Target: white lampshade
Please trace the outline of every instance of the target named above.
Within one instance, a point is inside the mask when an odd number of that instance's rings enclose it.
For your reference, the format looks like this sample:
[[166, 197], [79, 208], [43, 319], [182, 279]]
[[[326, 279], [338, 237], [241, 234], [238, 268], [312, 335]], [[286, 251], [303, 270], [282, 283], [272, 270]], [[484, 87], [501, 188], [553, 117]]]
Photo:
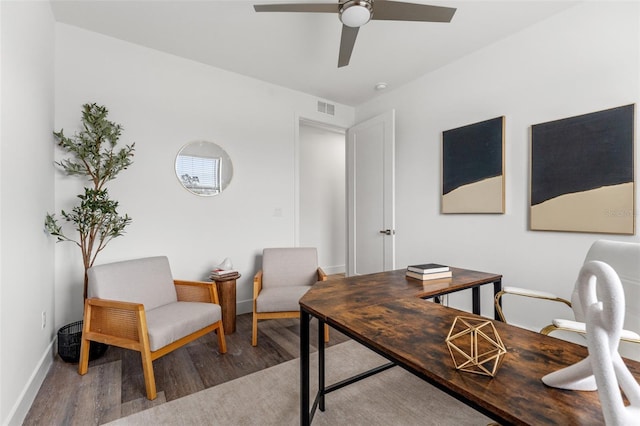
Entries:
[[350, 27], [359, 27], [367, 23], [371, 18], [371, 13], [370, 9], [364, 6], [359, 4], [355, 4], [343, 10], [340, 16], [340, 18], [343, 24]]

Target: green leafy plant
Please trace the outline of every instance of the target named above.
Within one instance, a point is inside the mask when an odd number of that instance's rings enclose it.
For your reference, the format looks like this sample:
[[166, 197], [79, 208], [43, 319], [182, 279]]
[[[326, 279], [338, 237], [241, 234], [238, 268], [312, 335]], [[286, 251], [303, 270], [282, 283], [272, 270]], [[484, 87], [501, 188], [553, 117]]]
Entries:
[[126, 227], [133, 221], [128, 215], [121, 216], [117, 211], [118, 202], [110, 199], [105, 184], [131, 165], [135, 149], [135, 143], [116, 150], [122, 129], [121, 125], [107, 120], [108, 112], [106, 107], [94, 103], [82, 105], [82, 129], [71, 137], [65, 136], [63, 130], [53, 133], [58, 145], [71, 156], [56, 163], [67, 175], [85, 177], [92, 185], [84, 188], [84, 193], [77, 196], [80, 201], [70, 212], [61, 211], [62, 218], [73, 226], [78, 235], [71, 238], [58, 222], [54, 214], [47, 213], [45, 220], [45, 228], [47, 232], [56, 237], [58, 242], [68, 241], [77, 244], [81, 250], [84, 268], [84, 298], [87, 298], [87, 271], [94, 263], [97, 256], [112, 239], [123, 235]]

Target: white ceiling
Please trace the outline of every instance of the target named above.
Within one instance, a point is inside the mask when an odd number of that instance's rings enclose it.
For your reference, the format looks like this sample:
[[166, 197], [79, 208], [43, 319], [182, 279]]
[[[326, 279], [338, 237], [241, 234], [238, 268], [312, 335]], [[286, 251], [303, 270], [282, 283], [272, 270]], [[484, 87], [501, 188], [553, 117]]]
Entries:
[[[371, 21], [360, 29], [349, 67], [337, 68], [338, 51], [342, 24], [336, 14], [308, 13], [255, 13], [253, 4], [282, 3], [282, 0], [230, 1], [208, 0], [51, 0], [56, 21], [76, 26], [303, 92], [346, 105], [357, 105], [376, 96], [375, 83], [386, 82], [390, 90], [572, 6], [577, 3], [572, 1], [454, 1], [413, 0], [413, 2], [458, 8], [451, 23]], [[332, 0], [291, 0], [283, 3], [329, 3]]]

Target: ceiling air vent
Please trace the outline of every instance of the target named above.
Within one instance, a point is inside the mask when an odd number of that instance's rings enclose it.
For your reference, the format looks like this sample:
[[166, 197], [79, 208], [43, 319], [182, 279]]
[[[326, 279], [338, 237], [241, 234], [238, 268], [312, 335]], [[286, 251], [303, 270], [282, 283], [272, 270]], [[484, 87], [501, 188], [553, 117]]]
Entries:
[[319, 112], [331, 115], [335, 115], [335, 105], [320, 101], [318, 101], [317, 104], [317, 108], [318, 112]]

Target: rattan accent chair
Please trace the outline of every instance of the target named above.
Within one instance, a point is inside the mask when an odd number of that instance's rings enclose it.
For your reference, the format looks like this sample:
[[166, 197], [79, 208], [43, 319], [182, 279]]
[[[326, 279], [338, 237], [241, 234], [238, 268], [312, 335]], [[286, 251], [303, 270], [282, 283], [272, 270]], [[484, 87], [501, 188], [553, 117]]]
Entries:
[[226, 352], [226, 345], [219, 302], [216, 287], [213, 283], [173, 280], [167, 257], [158, 256], [112, 263], [92, 267], [88, 271], [88, 297], [85, 302], [84, 320], [78, 373], [82, 375], [87, 374], [89, 357], [89, 342], [93, 341], [138, 351], [141, 355], [147, 398], [152, 401], [157, 396], [153, 365], [154, 360], [210, 332], [216, 332], [220, 354]]
[[[601, 261], [611, 266], [619, 276], [624, 289], [626, 304], [624, 328], [621, 337], [621, 342], [640, 344], [640, 243], [636, 243], [604, 240], [597, 240], [591, 246], [585, 258], [584, 263], [591, 261]], [[571, 301], [557, 296], [552, 293], [516, 287], [507, 286], [495, 296], [495, 307], [501, 319], [506, 322], [500, 303], [502, 297], [506, 295], [520, 296], [546, 300], [563, 303], [572, 308], [574, 319], [553, 319], [550, 324], [541, 329], [541, 334], [549, 334], [558, 330], [578, 333], [584, 335], [586, 331], [583, 312], [579, 309], [580, 304], [572, 301], [577, 301], [577, 289], [573, 291]], [[621, 355], [640, 360], [640, 345], [627, 345], [621, 348]]]
[[[252, 345], [257, 347], [258, 327], [258, 321], [268, 319], [291, 318], [300, 318], [299, 299], [317, 282], [326, 280], [327, 276], [318, 265], [316, 248], [302, 247], [292, 247], [290, 248], [263, 248], [262, 267], [254, 276]], [[325, 325], [325, 341], [329, 341], [328, 326]]]

